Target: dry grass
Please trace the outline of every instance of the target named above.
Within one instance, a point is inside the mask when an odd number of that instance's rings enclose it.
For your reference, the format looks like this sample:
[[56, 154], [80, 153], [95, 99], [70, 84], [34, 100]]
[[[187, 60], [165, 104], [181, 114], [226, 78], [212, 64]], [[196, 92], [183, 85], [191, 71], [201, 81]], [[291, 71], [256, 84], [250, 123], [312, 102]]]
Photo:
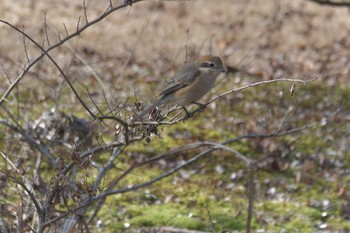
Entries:
[[[329, 72], [331, 78], [344, 79], [349, 73], [349, 68], [345, 66], [350, 53], [346, 48], [349, 44], [350, 19], [347, 9], [324, 7], [303, 0], [289, 1], [242, 1], [222, 0], [218, 1], [196, 0], [179, 2], [175, 1], [158, 1], [154, 0], [135, 4], [130, 11], [125, 9], [115, 13], [71, 42], [75, 50], [86, 57], [87, 61], [104, 77], [106, 66], [113, 68], [116, 76], [124, 69], [125, 61], [133, 50], [133, 57], [124, 75], [133, 74], [137, 66], [150, 70], [155, 79], [161, 79], [161, 74], [168, 74], [169, 69], [184, 61], [184, 48], [186, 41], [186, 32], [189, 27], [188, 47], [190, 55], [203, 54], [211, 52], [223, 56], [228, 65], [240, 67], [255, 73], [263, 73], [265, 78], [274, 75], [278, 68], [287, 69], [299, 75]], [[79, 16], [83, 17], [82, 1], [16, 1], [4, 0], [0, 12], [2, 18], [22, 27], [38, 41], [43, 41], [44, 37], [43, 23], [45, 11], [48, 23], [54, 29], [59, 31], [62, 37], [64, 33], [63, 22], [70, 33], [75, 30]], [[25, 61], [21, 36], [8, 30], [5, 25], [0, 25], [1, 46], [2, 50], [1, 62], [12, 61], [19, 66]], [[106, 9], [109, 1], [87, 1], [88, 18], [92, 19]], [[71, 55], [67, 51], [56, 56], [66, 67], [71, 61]], [[143, 69], [135, 78], [140, 79], [146, 76]], [[51, 32], [51, 44], [58, 38]], [[34, 57], [34, 53], [30, 51], [30, 57]], [[94, 58], [86, 55], [98, 55]]]

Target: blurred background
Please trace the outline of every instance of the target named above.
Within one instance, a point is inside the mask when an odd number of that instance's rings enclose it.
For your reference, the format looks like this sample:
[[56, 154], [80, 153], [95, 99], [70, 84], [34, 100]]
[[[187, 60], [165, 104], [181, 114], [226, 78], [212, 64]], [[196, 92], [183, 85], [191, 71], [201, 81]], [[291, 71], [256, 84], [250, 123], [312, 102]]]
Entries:
[[[114, 12], [82, 33], [50, 52], [89, 107], [98, 113], [97, 106], [104, 111], [111, 107], [126, 106], [119, 115], [126, 120], [131, 119], [135, 102], [140, 101], [146, 106], [155, 98], [180, 65], [201, 55], [212, 54], [221, 56], [230, 72], [226, 77], [220, 78], [214, 90], [201, 101], [206, 102], [216, 95], [253, 82], [281, 78], [315, 80], [305, 84], [285, 82], [259, 86], [225, 96], [212, 104], [201, 114], [183, 123], [159, 128], [159, 136], [153, 136], [150, 143], [142, 141], [126, 147], [116, 164], [116, 173], [124, 170], [131, 164], [193, 142], [210, 141], [221, 142], [245, 135], [270, 135], [276, 132], [289, 132], [285, 135], [240, 140], [230, 145], [247, 157], [262, 161], [256, 173], [255, 186], [256, 190], [252, 226], [254, 232], [348, 232], [350, 228], [350, 194], [348, 190], [349, 169], [350, 95], [349, 77], [350, 73], [350, 22], [349, 7], [323, 5], [307, 0], [211, 0], [165, 1], [154, 0], [139, 2]], [[217, 151], [172, 175], [140, 191], [110, 197], [92, 227], [93, 231], [127, 232], [179, 232], [181, 228], [206, 232], [240, 232], [245, 230], [248, 200], [248, 173], [245, 165], [231, 154]], [[92, 121], [52, 62], [45, 57], [31, 68], [1, 106], [0, 149], [30, 176], [38, 153], [26, 141], [9, 127], [8, 122], [30, 132], [48, 146], [54, 157], [69, 163], [73, 147], [51, 147], [58, 141], [70, 144], [74, 133], [66, 119], [80, 119], [79, 123]], [[65, 37], [101, 15], [107, 10], [110, 1], [85, 1], [85, 12], [83, 1], [69, 1], [1, 0], [0, 18], [23, 30], [46, 49]], [[1, 97], [29, 62], [41, 54], [40, 50], [20, 34], [4, 24], [0, 23], [0, 91]], [[141, 168], [117, 186], [122, 187], [145, 181], [186, 161], [201, 150], [182, 152], [177, 156]], [[116, 140], [116, 125], [96, 123], [89, 144], [100, 145]], [[16, 212], [18, 200], [9, 198], [9, 194], [16, 193], [16, 189], [4, 185], [0, 214], [7, 216], [12, 211]], [[54, 169], [43, 159], [43, 186], [49, 186]], [[57, 125], [63, 128], [64, 133], [59, 138], [50, 136], [49, 126], [57, 133]], [[39, 123], [46, 119], [50, 112], [58, 113], [41, 127]], [[96, 160], [102, 164], [109, 159], [109, 151]], [[9, 168], [5, 160], [0, 160], [0, 167], [3, 172]], [[9, 223], [15, 218], [11, 216], [2, 218]], [[176, 227], [177, 231], [172, 228], [161, 231], [164, 226]], [[124, 1], [113, 1], [114, 7]], [[114, 176], [106, 176], [106, 183]], [[83, 175], [88, 179], [93, 179], [87, 173]], [[298, 129], [296, 133], [289, 133], [294, 129]], [[12, 230], [16, 226], [9, 224]]]

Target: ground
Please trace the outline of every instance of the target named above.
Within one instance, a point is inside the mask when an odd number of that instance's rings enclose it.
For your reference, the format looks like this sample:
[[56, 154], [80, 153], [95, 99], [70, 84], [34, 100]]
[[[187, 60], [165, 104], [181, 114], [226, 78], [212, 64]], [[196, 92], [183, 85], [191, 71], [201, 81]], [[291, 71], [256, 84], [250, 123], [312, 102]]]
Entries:
[[[227, 0], [153, 1], [141, 2], [117, 11], [50, 53], [67, 73], [71, 81], [92, 108], [86, 89], [94, 97], [98, 106], [105, 110], [106, 98], [111, 105], [122, 103], [132, 106], [135, 101], [142, 101], [146, 106], [154, 99], [179, 65], [185, 61], [194, 59], [200, 54], [215, 54], [221, 56], [231, 73], [221, 78], [212, 92], [201, 101], [205, 102], [220, 93], [257, 81], [286, 78], [316, 79], [305, 84], [296, 83], [294, 94], [289, 93], [293, 83], [285, 82], [259, 86], [225, 96], [207, 107], [204, 112], [185, 122], [160, 128], [160, 136], [151, 136], [151, 142], [142, 141], [127, 147], [116, 167], [116, 174], [132, 163], [193, 142], [213, 141], [218, 143], [244, 135], [272, 133], [279, 129], [288, 130], [306, 127], [302, 131], [278, 137], [243, 139], [228, 145], [248, 157], [262, 161], [255, 172], [255, 196], [252, 229], [257, 232], [347, 232], [350, 228], [348, 181], [349, 169], [349, 98], [350, 16], [347, 8], [323, 6], [304, 0], [285, 1]], [[248, 171], [244, 163], [228, 152], [217, 151], [200, 159], [170, 176], [139, 191], [116, 195], [108, 198], [106, 207], [101, 210], [93, 231], [154, 232], [164, 225], [210, 232], [215, 231], [241, 232], [245, 230], [248, 200]], [[6, 106], [22, 116], [20, 122], [23, 126], [31, 124], [51, 108], [86, 119], [90, 118], [55, 67], [46, 58], [33, 67], [9, 97]], [[85, 25], [83, 1], [19, 1], [3, 0], [0, 10], [0, 17], [22, 29], [46, 47], [55, 43], [69, 33]], [[5, 24], [0, 23], [0, 60], [2, 67], [0, 92], [1, 96], [19, 74], [26, 63], [39, 55], [40, 51], [27, 40], [23, 44], [23, 37]], [[183, 153], [136, 170], [118, 186], [122, 187], [148, 180], [195, 156], [201, 149]], [[5, 127], [0, 134], [1, 142], [0, 147], [15, 160], [22, 156], [30, 164], [33, 153], [28, 147], [10, 144], [18, 138]], [[107, 10], [109, 1], [86, 1], [87, 18], [89, 22]], [[105, 142], [113, 139], [113, 129], [101, 128]], [[2, 203], [4, 215], [7, 206], [16, 205], [2, 192], [5, 197]], [[104, 154], [98, 160], [107, 162], [109, 154]], [[0, 165], [3, 171], [7, 165], [1, 160]], [[71, 151], [63, 150], [67, 157]], [[123, 1], [114, 1], [115, 6]], [[45, 30], [50, 38], [47, 42]], [[7, 115], [1, 112], [1, 119]]]

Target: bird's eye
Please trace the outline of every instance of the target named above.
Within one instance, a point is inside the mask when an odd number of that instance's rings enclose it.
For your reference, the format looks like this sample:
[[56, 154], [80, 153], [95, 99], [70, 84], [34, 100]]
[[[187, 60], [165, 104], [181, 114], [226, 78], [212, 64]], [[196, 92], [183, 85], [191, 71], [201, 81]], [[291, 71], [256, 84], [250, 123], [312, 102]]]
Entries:
[[215, 67], [215, 64], [211, 62], [207, 64], [210, 66], [208, 67]]

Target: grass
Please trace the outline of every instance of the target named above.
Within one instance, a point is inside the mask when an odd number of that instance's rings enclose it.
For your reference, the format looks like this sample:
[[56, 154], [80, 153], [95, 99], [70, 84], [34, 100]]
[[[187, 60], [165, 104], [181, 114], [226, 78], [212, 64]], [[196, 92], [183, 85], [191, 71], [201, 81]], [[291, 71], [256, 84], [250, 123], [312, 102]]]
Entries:
[[[243, 74], [231, 75], [221, 80], [211, 96], [257, 80], [274, 78], [286, 71], [285, 77], [313, 77], [326, 73], [325, 78], [303, 85], [297, 84], [294, 96], [290, 95], [291, 83], [277, 83], [259, 86], [227, 96], [207, 107], [204, 112], [183, 123], [160, 127], [160, 136], [152, 136], [150, 142], [142, 141], [126, 146], [105, 181], [105, 185], [127, 169], [133, 163], [194, 142], [205, 141], [221, 142], [238, 136], [256, 133], [266, 134], [274, 132], [282, 126], [282, 131], [314, 123], [318, 125], [301, 132], [281, 137], [246, 139], [228, 145], [251, 159], [264, 159], [255, 176], [256, 191], [252, 227], [254, 231], [277, 232], [320, 232], [325, 224], [328, 231], [346, 231], [350, 230], [349, 215], [344, 208], [348, 203], [349, 131], [350, 86], [347, 81], [347, 64], [342, 64], [349, 56], [347, 32], [350, 24], [344, 10], [323, 8], [301, 0], [282, 2], [278, 8], [272, 0], [251, 4], [246, 1], [214, 1], [194, 0], [190, 2], [146, 2], [133, 5], [128, 17], [126, 10], [114, 14], [70, 42], [78, 54], [83, 56], [107, 85], [108, 103], [113, 106], [126, 104], [126, 110], [119, 113], [121, 117], [127, 117], [131, 112], [129, 107], [136, 100], [141, 100], [147, 105], [164, 86], [164, 79], [169, 79], [184, 59], [184, 45], [188, 36], [188, 54], [191, 60], [198, 53], [204, 54], [210, 51], [223, 57], [227, 66], [236, 67], [257, 76], [253, 78]], [[98, 216], [94, 231], [124, 232], [155, 231], [164, 225], [204, 231], [244, 232], [247, 214], [248, 196], [247, 184], [248, 174], [245, 165], [232, 154], [222, 151], [215, 151], [161, 181], [137, 191], [110, 196]], [[70, 89], [47, 60], [43, 60], [24, 78], [5, 104], [12, 112], [19, 124], [25, 128], [53, 106], [64, 113], [91, 120]], [[65, 4], [73, 4], [67, 0], [46, 4], [38, 2], [27, 7], [21, 7], [9, 0], [4, 0], [3, 17], [24, 26], [26, 32], [36, 32], [43, 28], [42, 12], [47, 12], [47, 21], [64, 35], [63, 22], [70, 32], [75, 30], [77, 19], [82, 12], [81, 4], [75, 4], [67, 10]], [[98, 112], [90, 97], [106, 112], [109, 108], [99, 85], [75, 54], [68, 54], [64, 46], [51, 53], [65, 70], [81, 96], [94, 111]], [[39, 154], [14, 133], [1, 125], [0, 147], [30, 178], [35, 177], [34, 168]], [[198, 148], [136, 169], [116, 186], [122, 188], [147, 181], [193, 157], [206, 148]], [[0, 61], [12, 82], [26, 61], [21, 37], [0, 27], [1, 45]], [[94, 135], [96, 143], [103, 144], [117, 139], [115, 123], [97, 122], [98, 133]], [[7, 211], [17, 210], [20, 199], [18, 189], [11, 182], [1, 203]], [[41, 157], [41, 179], [49, 185], [58, 173]], [[79, 167], [75, 179], [85, 178], [90, 187], [96, 178], [97, 172]], [[67, 163], [71, 160], [72, 149], [55, 148], [54, 155]], [[88, 4], [88, 18], [106, 9], [103, 2], [93, 6]], [[93, 156], [95, 163], [104, 164], [109, 160], [110, 151]], [[0, 88], [2, 93], [10, 83], [5, 76], [1, 76], [4, 86]], [[29, 58], [34, 58], [33, 47], [28, 43]], [[42, 35], [35, 33], [37, 41], [43, 41]], [[77, 203], [70, 198], [68, 206], [72, 207]], [[8, 168], [1, 160], [1, 171]], [[90, 208], [86, 216], [91, 216], [94, 209]], [[51, 44], [57, 36], [51, 34]], [[1, 119], [7, 114], [1, 109]], [[144, 33], [138, 43], [142, 30]]]

